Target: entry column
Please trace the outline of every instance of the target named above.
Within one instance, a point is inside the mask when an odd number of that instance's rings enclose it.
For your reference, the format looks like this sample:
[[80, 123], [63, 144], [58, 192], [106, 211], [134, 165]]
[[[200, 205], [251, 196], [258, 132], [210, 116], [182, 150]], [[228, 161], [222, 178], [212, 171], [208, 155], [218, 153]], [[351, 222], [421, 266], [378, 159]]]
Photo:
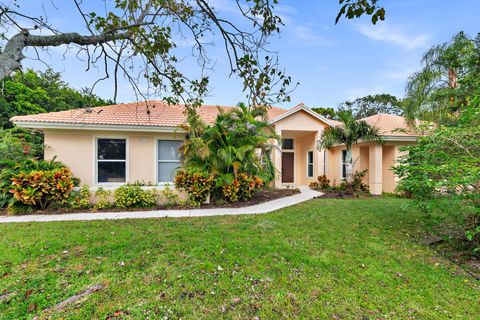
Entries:
[[376, 195], [381, 195], [383, 189], [382, 182], [383, 160], [382, 149], [382, 145], [378, 144], [374, 144], [369, 147], [369, 185], [371, 194]]
[[[278, 147], [273, 149], [273, 162], [275, 169], [275, 176], [274, 187], [280, 188], [282, 185], [282, 177], [281, 173], [282, 167], [282, 162], [281, 143], [281, 139], [278, 146]], [[275, 132], [277, 136], [281, 138], [282, 134], [281, 130], [276, 128]]]

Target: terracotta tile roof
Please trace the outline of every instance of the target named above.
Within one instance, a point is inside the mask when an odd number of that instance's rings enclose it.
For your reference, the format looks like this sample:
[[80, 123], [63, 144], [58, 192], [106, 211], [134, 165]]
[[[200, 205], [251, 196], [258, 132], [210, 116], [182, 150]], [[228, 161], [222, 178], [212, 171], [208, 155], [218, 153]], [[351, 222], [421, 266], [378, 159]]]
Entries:
[[[72, 110], [31, 115], [19, 116], [12, 117], [11, 122], [33, 122], [56, 123], [81, 124], [108, 125], [142, 126], [163, 127], [177, 127], [185, 123], [186, 119], [183, 113], [185, 108], [184, 105], [168, 105], [161, 101], [149, 101], [143, 102], [122, 104], [90, 108], [86, 109], [76, 109]], [[213, 123], [218, 113], [218, 107], [227, 111], [236, 107], [226, 106], [202, 105], [198, 110], [199, 117], [207, 123]], [[273, 118], [288, 111], [284, 109], [273, 107], [268, 112], [269, 118]]]
[[361, 119], [367, 122], [367, 123], [380, 129], [381, 134], [385, 136], [400, 137], [414, 137], [422, 135], [415, 131], [412, 127], [408, 126], [406, 122], [404, 117], [395, 115], [387, 114], [379, 114]]

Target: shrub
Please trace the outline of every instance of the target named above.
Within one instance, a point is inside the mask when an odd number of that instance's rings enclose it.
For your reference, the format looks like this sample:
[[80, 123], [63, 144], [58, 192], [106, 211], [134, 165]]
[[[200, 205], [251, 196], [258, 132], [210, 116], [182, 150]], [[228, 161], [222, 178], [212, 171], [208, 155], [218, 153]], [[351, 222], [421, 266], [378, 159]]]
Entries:
[[156, 203], [155, 195], [154, 191], [144, 190], [139, 186], [133, 186], [125, 185], [117, 188], [114, 192], [115, 205], [120, 208], [147, 208], [154, 207]]
[[101, 210], [110, 208], [114, 206], [114, 204], [110, 200], [111, 192], [108, 190], [106, 190], [101, 187], [99, 187], [96, 191], [95, 193], [96, 201], [94, 205], [94, 209], [97, 210]]
[[171, 189], [167, 186], [164, 189], [159, 192], [159, 197], [164, 205], [167, 207], [171, 207], [176, 205], [179, 204], [179, 197], [177, 193], [176, 193]]
[[252, 198], [254, 191], [262, 187], [264, 183], [262, 179], [258, 177], [251, 177], [244, 173], [240, 173], [230, 184], [224, 184], [222, 188], [222, 193], [225, 199], [230, 202], [246, 201]]
[[320, 188], [320, 186], [318, 182], [317, 181], [313, 181], [309, 184], [309, 188], [313, 190], [319, 190]]
[[212, 177], [204, 172], [181, 169], [177, 171], [175, 178], [175, 185], [177, 189], [187, 191], [189, 197], [189, 201], [191, 205], [195, 206], [199, 206], [206, 201], [208, 195], [212, 192], [214, 185], [214, 181]]
[[330, 188], [330, 181], [327, 177], [326, 175], [321, 175], [317, 177], [318, 185], [318, 186], [321, 190], [325, 190], [329, 188]]
[[73, 177], [71, 171], [65, 167], [52, 170], [36, 170], [25, 172], [21, 172], [12, 176], [11, 180], [12, 182], [10, 193], [12, 193], [15, 200], [29, 206], [44, 210], [49, 207], [52, 203], [60, 203], [68, 199], [74, 186]]
[[[400, 180], [397, 190], [414, 199], [414, 203], [429, 217], [437, 210], [444, 211], [450, 216], [462, 215], [464, 219], [465, 238], [473, 243], [476, 252], [480, 254], [480, 150], [479, 146], [480, 136], [480, 97], [474, 97], [466, 107], [459, 111], [459, 116], [454, 123], [447, 125], [440, 125], [427, 135], [419, 138], [416, 145], [405, 147], [407, 152], [395, 169], [395, 173], [399, 176]], [[460, 201], [463, 205], [458, 209], [453, 209], [443, 204], [445, 199], [452, 203]]]
[[351, 180], [350, 185], [351, 187], [353, 192], [365, 193], [369, 194], [369, 187], [367, 184], [363, 183], [363, 179], [369, 170], [367, 169], [364, 170], [355, 172], [352, 177], [352, 182]]
[[0, 159], [13, 161], [18, 163], [31, 158], [39, 158], [43, 157], [43, 135], [20, 127], [14, 127], [10, 129], [0, 129]]
[[321, 190], [323, 191], [328, 190], [332, 188], [330, 185], [330, 180], [325, 176], [327, 175], [321, 175], [317, 177], [317, 181], [314, 181], [309, 184], [310, 189], [317, 190]]
[[84, 185], [79, 189], [81, 190], [75, 191], [75, 190], [71, 192], [70, 197], [67, 202], [68, 206], [74, 209], [83, 209], [90, 208], [91, 206], [90, 200], [91, 194], [90, 189], [88, 185]]
[[[54, 160], [48, 161], [43, 160], [37, 161], [29, 159], [16, 163], [12, 161], [2, 159], [0, 165], [1, 170], [0, 171], [0, 207], [8, 207], [11, 213], [34, 212], [32, 211], [36, 208], [22, 203], [23, 202], [18, 201], [10, 191], [12, 188], [12, 178], [21, 173], [27, 173], [33, 171], [48, 171], [60, 169], [66, 167], [61, 163]], [[76, 180], [71, 179], [75, 184]]]
[[225, 184], [222, 188], [222, 192], [225, 199], [230, 202], [237, 202], [239, 199], [240, 188], [240, 184], [238, 180], [234, 179], [231, 184]]

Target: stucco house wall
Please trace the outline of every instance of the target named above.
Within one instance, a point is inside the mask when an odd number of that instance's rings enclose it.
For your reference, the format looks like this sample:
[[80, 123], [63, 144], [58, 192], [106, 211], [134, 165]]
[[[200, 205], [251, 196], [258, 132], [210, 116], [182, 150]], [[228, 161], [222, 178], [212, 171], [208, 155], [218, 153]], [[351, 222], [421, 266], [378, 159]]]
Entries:
[[[63, 111], [43, 114], [12, 117], [12, 121], [20, 126], [42, 130], [45, 135], [45, 156], [47, 160], [55, 157], [69, 166], [82, 183], [92, 186], [97, 186], [96, 138], [122, 138], [126, 140], [126, 182], [140, 181], [157, 183], [157, 140], [184, 140], [186, 136], [180, 125], [185, 123], [185, 107], [181, 105], [167, 105], [159, 101], [142, 102]], [[288, 185], [307, 185], [321, 175], [325, 173], [331, 182], [338, 184], [342, 181], [342, 151], [346, 146], [339, 145], [329, 150], [316, 150], [316, 144], [325, 129], [332, 126], [342, 125], [334, 120], [324, 118], [304, 105], [300, 104], [290, 109], [270, 108], [268, 112], [269, 123], [281, 139], [294, 139], [294, 149], [287, 152], [294, 152], [293, 182], [282, 182], [282, 147], [275, 148], [272, 154], [273, 163], [277, 170], [274, 186], [281, 187]], [[369, 170], [363, 181], [369, 184], [371, 193], [394, 192], [398, 179], [391, 169], [402, 154], [401, 146], [415, 143], [417, 134], [410, 129], [403, 118], [395, 115], [379, 114], [361, 119], [378, 128], [387, 142], [383, 145], [362, 142], [352, 147], [352, 155], [354, 162], [353, 171]], [[213, 123], [220, 109], [231, 111], [233, 107], [200, 106], [197, 111], [200, 118], [207, 123]], [[313, 151], [313, 177], [307, 177], [307, 151]], [[165, 151], [163, 162], [172, 162]], [[106, 181], [123, 181], [123, 177], [111, 179]], [[175, 163], [166, 169], [170, 173]], [[117, 185], [122, 183], [109, 182]]]
[[44, 137], [46, 146], [45, 151], [45, 159], [52, 159], [56, 156], [57, 159], [68, 165], [76, 177], [80, 178], [82, 184], [86, 184], [92, 186], [96, 185], [96, 139], [101, 138], [122, 138], [127, 140], [127, 171], [126, 178], [127, 182], [142, 181], [156, 183], [157, 177], [156, 156], [157, 148], [156, 141], [160, 139], [165, 140], [185, 140], [185, 133], [166, 133], [139, 132], [117, 131], [93, 131], [71, 130], [44, 130]]

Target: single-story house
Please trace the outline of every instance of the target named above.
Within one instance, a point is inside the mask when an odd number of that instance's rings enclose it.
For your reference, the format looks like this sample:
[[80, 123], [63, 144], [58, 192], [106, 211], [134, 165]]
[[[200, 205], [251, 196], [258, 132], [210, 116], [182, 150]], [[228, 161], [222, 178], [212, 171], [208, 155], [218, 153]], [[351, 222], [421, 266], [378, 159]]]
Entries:
[[[19, 126], [43, 131], [46, 145], [44, 158], [49, 159], [54, 157], [66, 164], [83, 183], [93, 187], [104, 186], [115, 186], [128, 182], [143, 181], [161, 185], [172, 182], [175, 170], [181, 165], [178, 150], [186, 136], [186, 132], [180, 126], [185, 123], [184, 105], [167, 105], [160, 101], [142, 102], [12, 117], [12, 122]], [[273, 184], [277, 187], [307, 185], [320, 175], [324, 175], [339, 184], [346, 174], [345, 158], [346, 154], [345, 146], [339, 145], [327, 150], [316, 150], [316, 144], [326, 127], [340, 125], [335, 121], [321, 116], [302, 103], [290, 109], [271, 108], [268, 112], [269, 121], [282, 140], [281, 146], [272, 154], [273, 162], [280, 173]], [[372, 194], [394, 191], [397, 180], [391, 168], [401, 154], [400, 146], [416, 143], [417, 134], [407, 126], [403, 117], [385, 114], [380, 114], [363, 119], [370, 124], [379, 128], [385, 142], [383, 145], [373, 143], [361, 142], [353, 147], [352, 154], [354, 162], [353, 171], [369, 169], [364, 181], [369, 184]], [[204, 105], [198, 109], [199, 116], [208, 123], [213, 123], [220, 108], [227, 110], [235, 107], [223, 107]]]

